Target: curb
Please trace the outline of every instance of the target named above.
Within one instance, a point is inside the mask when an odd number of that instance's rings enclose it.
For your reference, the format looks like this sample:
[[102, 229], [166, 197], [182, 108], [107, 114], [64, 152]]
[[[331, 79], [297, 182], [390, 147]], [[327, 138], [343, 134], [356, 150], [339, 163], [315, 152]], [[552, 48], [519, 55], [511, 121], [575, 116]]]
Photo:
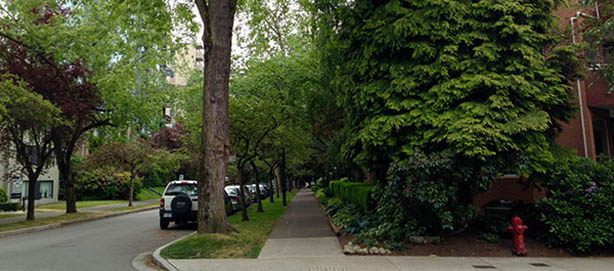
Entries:
[[87, 218], [79, 220], [65, 222], [61, 223], [57, 223], [46, 225], [13, 230], [10, 231], [0, 232], [0, 238], [29, 233], [47, 230], [58, 228], [65, 226], [70, 225], [81, 223], [89, 222], [102, 219], [134, 213], [139, 212], [151, 210], [159, 208], [159, 206], [152, 206], [144, 208], [126, 211], [122, 212], [112, 213], [105, 215], [97, 217]]
[[144, 252], [135, 257], [132, 261], [131, 264], [134, 269], [140, 271], [156, 271], [159, 269], [155, 269], [145, 264], [145, 258], [149, 255], [151, 255], [151, 252]]
[[197, 233], [196, 231], [193, 232], [187, 235], [177, 239], [162, 246], [155, 250], [153, 254], [152, 253], [154, 263], [164, 269], [170, 271], [179, 271], [174, 265], [167, 260], [160, 256], [160, 252], [165, 248], [188, 237], [193, 235]]

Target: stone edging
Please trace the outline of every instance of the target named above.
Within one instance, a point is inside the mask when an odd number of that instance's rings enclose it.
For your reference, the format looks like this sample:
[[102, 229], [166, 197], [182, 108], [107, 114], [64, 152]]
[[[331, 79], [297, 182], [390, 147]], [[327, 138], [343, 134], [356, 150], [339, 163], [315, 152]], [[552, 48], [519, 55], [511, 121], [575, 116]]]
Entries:
[[184, 239], [197, 233], [196, 231], [193, 232], [185, 236], [181, 237], [162, 246], [155, 250], [153, 254], [152, 253], [153, 262], [160, 267], [169, 271], [178, 271], [178, 269], [171, 263], [160, 255], [160, 252], [165, 248], [171, 245]]
[[80, 223], [89, 222], [102, 219], [134, 213], [138, 212], [151, 210], [159, 208], [159, 206], [153, 206], [149, 207], [121, 212], [111, 213], [96, 217], [88, 218], [60, 223], [57, 223], [39, 226], [20, 229], [8, 231], [0, 232], [0, 238], [2, 238], [16, 235], [35, 232], [53, 229], [58, 228], [69, 225]]

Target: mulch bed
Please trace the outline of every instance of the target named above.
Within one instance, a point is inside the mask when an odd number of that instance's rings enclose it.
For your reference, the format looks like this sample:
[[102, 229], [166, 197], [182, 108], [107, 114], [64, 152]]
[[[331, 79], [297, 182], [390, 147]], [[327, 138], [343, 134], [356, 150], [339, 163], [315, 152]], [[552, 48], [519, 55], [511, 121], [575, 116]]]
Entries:
[[[512, 239], [501, 239], [499, 243], [490, 243], [484, 240], [480, 239], [476, 233], [467, 230], [466, 232], [453, 236], [442, 238], [441, 242], [433, 244], [409, 244], [408, 249], [401, 251], [396, 251], [393, 255], [402, 256], [455, 256], [496, 257], [516, 257], [512, 254], [513, 244]], [[525, 239], [528, 252], [528, 257], [560, 257], [583, 256], [614, 256], [614, 249], [596, 252], [590, 255], [574, 255], [562, 249], [550, 249], [543, 243], [529, 237]], [[340, 235], [339, 240], [341, 247], [342, 247], [354, 238], [350, 235]]]

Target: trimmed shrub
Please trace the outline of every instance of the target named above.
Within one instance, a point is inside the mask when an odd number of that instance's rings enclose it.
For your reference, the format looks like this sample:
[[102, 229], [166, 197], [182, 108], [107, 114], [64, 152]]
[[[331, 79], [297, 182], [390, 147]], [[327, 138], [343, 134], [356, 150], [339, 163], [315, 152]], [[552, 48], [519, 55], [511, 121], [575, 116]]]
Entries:
[[19, 208], [19, 203], [15, 202], [3, 202], [5, 203], [0, 203], [0, 211], [17, 211]]
[[338, 196], [340, 193], [341, 185], [346, 182], [348, 182], [348, 178], [346, 177], [336, 181], [330, 181], [329, 184], [329, 188], [332, 194], [336, 196]]
[[0, 188], [0, 203], [4, 203], [8, 201], [8, 196], [6, 192], [3, 188]]
[[370, 193], [376, 187], [373, 185], [360, 182], [348, 182], [346, 177], [338, 181], [331, 181], [329, 184], [330, 189], [335, 197], [339, 197], [346, 203], [355, 205], [359, 207], [364, 211], [368, 211], [372, 206], [370, 199]]
[[540, 183], [548, 188], [548, 197], [538, 202], [537, 208], [540, 213], [540, 221], [549, 227], [542, 239], [550, 246], [561, 247], [573, 252], [588, 252], [594, 249], [614, 245], [614, 162], [610, 160], [601, 163], [597, 163], [591, 160], [574, 156], [570, 156], [557, 162], [552, 168], [550, 172], [544, 176]]

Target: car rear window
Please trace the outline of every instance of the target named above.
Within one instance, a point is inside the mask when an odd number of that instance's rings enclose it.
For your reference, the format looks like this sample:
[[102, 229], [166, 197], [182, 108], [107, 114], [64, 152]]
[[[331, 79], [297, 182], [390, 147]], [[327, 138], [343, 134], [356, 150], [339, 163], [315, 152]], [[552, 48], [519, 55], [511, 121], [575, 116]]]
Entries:
[[225, 189], [228, 194], [231, 195], [237, 195], [238, 189], [234, 188], [227, 188]]
[[197, 188], [196, 184], [170, 184], [167, 189], [165, 193], [166, 196], [176, 195], [180, 193], [185, 193], [189, 195], [190, 196], [197, 196]]

